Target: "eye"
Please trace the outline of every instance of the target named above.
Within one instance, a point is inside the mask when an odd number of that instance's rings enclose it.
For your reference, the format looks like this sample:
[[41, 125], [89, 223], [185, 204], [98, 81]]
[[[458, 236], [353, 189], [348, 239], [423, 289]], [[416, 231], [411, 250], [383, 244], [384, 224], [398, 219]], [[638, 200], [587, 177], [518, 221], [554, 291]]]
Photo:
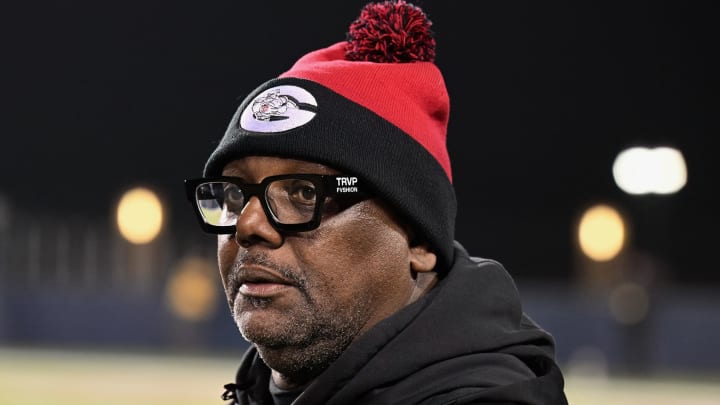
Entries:
[[308, 204], [313, 204], [314, 206], [317, 196], [317, 192], [315, 186], [311, 182], [305, 181], [295, 181], [289, 190], [289, 195], [292, 200], [299, 203]]
[[241, 209], [244, 205], [244, 196], [242, 192], [236, 185], [232, 184], [227, 184], [224, 189], [225, 204], [227, 205], [229, 209]]

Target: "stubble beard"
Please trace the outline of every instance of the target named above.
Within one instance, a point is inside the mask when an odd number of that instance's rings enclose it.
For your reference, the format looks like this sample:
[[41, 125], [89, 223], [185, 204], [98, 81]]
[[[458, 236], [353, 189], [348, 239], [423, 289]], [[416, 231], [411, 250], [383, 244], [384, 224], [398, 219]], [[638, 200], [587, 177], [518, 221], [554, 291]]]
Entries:
[[[272, 298], [262, 298], [238, 296], [230, 304], [232, 315], [243, 338], [255, 345], [262, 360], [272, 369], [283, 375], [285, 379], [302, 385], [317, 376], [333, 363], [359, 334], [370, 316], [363, 309], [370, 308], [369, 299], [358, 299], [351, 308], [341, 308], [318, 302], [309, 295], [307, 290], [328, 291], [321, 285], [310, 285], [303, 280], [296, 285], [302, 299], [301, 304], [283, 313], [281, 321], [270, 327], [251, 327], [245, 317], [251, 315], [246, 311], [249, 306], [254, 310], [271, 310]], [[276, 267], [275, 270], [280, 272], [289, 279], [299, 279], [290, 269]]]

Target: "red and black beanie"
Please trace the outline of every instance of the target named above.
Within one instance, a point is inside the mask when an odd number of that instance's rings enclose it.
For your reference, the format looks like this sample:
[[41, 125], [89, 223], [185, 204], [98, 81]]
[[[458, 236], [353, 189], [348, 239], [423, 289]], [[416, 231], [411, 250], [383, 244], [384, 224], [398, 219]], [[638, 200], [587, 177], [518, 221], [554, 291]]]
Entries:
[[350, 27], [346, 40], [304, 55], [287, 71], [261, 85], [245, 98], [233, 118], [225, 134], [205, 165], [204, 176], [219, 175], [227, 163], [240, 157], [254, 155], [279, 156], [321, 163], [359, 177], [364, 187], [380, 198], [413, 227], [419, 239], [427, 241], [438, 256], [440, 269], [449, 269], [452, 262], [456, 203], [446, 139], [449, 110], [449, 99], [442, 74], [435, 64], [435, 41], [430, 30], [431, 22], [420, 8], [401, 0], [367, 4]]

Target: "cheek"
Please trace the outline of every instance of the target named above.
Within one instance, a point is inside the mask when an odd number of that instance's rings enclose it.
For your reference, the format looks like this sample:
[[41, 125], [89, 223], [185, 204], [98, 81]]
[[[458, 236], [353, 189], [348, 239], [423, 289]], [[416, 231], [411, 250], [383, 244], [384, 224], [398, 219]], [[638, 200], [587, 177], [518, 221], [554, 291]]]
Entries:
[[403, 230], [381, 210], [374, 206], [363, 209], [352, 221], [351, 225], [345, 227], [345, 231], [339, 239], [340, 256], [346, 255], [361, 266], [367, 267], [367, 271], [376, 272], [381, 272], [388, 276], [387, 272], [399, 268], [406, 269], [409, 265], [409, 249], [407, 237]]
[[300, 254], [310, 277], [321, 276], [323, 283], [330, 285], [334, 288], [333, 294], [337, 297], [361, 294], [370, 295], [373, 299], [404, 296], [406, 287], [412, 282], [409, 267], [409, 248], [406, 236], [400, 228], [388, 218], [375, 210], [365, 208], [348, 213], [341, 218], [336, 217], [320, 228], [312, 238], [307, 240]]
[[226, 279], [238, 253], [238, 246], [230, 235], [218, 235], [217, 244], [217, 252], [218, 266], [224, 287], [226, 284]]

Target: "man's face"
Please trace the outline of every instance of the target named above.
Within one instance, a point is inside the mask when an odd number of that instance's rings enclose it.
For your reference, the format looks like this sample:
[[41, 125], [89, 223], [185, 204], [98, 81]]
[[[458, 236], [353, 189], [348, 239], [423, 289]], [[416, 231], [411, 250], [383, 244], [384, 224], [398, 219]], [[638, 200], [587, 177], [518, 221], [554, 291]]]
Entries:
[[[235, 235], [219, 235], [218, 240], [218, 258], [223, 283], [232, 314], [243, 336], [258, 347], [260, 355], [271, 368], [290, 377], [315, 373], [327, 367], [347, 346], [350, 342], [380, 321], [403, 307], [410, 301], [415, 283], [410, 271], [412, 253], [406, 233], [387, 210], [374, 200], [365, 200], [338, 212], [325, 213], [319, 228], [305, 232], [282, 234], [275, 230], [267, 219], [258, 198], [252, 197], [238, 217]], [[222, 175], [237, 177], [248, 183], [257, 183], [267, 176], [298, 173], [335, 174], [339, 172], [319, 164], [273, 157], [247, 157], [228, 163]]]

